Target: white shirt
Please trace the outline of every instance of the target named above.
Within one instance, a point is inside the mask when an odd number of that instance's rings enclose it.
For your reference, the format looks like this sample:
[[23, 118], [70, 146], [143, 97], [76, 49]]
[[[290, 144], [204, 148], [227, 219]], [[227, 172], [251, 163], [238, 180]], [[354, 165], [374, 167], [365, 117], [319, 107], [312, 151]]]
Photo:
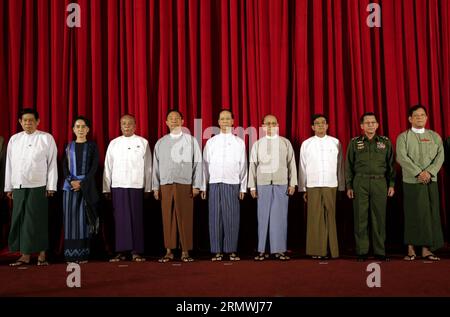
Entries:
[[169, 134], [170, 136], [171, 137], [176, 139], [181, 137], [183, 134], [181, 131], [180, 133], [176, 134], [175, 133], [171, 133]]
[[110, 188], [136, 188], [134, 189], [144, 188], [145, 192], [151, 192], [152, 158], [151, 151], [147, 140], [137, 135], [133, 135], [129, 137], [121, 136], [116, 138], [111, 141], [108, 147], [105, 159], [103, 179], [103, 193], [110, 192]]
[[415, 133], [421, 134], [425, 133], [425, 128], [417, 128], [411, 127], [411, 130]]
[[8, 143], [5, 176], [5, 186], [4, 191], [9, 192], [14, 189], [25, 188], [34, 188], [46, 186], [46, 190], [56, 191], [58, 174], [57, 169], [57, 149], [56, 144], [52, 135], [42, 131], [36, 130], [33, 134], [29, 134], [23, 131], [12, 136]]
[[341, 146], [339, 140], [333, 137], [326, 135], [322, 138], [314, 136], [304, 141], [301, 146], [300, 153], [299, 182], [299, 192], [305, 192], [307, 187], [339, 187], [339, 190], [344, 190], [345, 183], [344, 180], [342, 152]]
[[205, 146], [203, 156], [204, 163], [203, 168], [204, 173], [202, 190], [206, 190], [206, 183], [240, 184], [240, 192], [246, 192], [247, 180], [247, 167], [245, 143], [242, 139], [230, 133], [221, 133], [208, 140]]

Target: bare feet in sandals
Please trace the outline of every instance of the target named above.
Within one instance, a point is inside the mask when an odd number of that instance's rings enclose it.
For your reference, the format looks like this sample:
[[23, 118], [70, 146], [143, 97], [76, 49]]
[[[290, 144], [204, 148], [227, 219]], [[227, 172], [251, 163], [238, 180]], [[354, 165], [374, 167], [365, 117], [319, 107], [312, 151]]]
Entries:
[[440, 261], [440, 258], [435, 255], [431, 253], [431, 254], [426, 255], [428, 256], [423, 256], [423, 259], [426, 261]]
[[285, 254], [286, 253], [281, 252], [280, 253], [276, 253], [275, 256], [275, 258], [281, 260], [281, 261], [285, 261], [290, 260], [290, 257]]
[[262, 252], [260, 253], [255, 257], [254, 258], [255, 261], [263, 261], [267, 258], [266, 257], [265, 253]]
[[45, 254], [41, 254], [38, 256], [37, 265], [38, 266], [48, 266], [49, 264], [46, 259], [46, 258]]
[[191, 257], [190, 257], [188, 252], [187, 251], [183, 251], [181, 257], [181, 261], [184, 262], [192, 262], [195, 260]]
[[422, 250], [422, 258], [426, 261], [440, 261], [440, 258], [438, 257], [430, 251], [427, 247], [423, 247]]
[[223, 257], [223, 254], [221, 253], [216, 253], [215, 256], [210, 260], [213, 261], [222, 261]]
[[133, 254], [132, 257], [132, 261], [135, 262], [145, 262], [146, 260], [146, 259], [138, 254]]
[[235, 253], [234, 252], [230, 254], [229, 255], [229, 260], [232, 261], [240, 261], [240, 257]]
[[414, 261], [416, 259], [416, 255], [414, 254], [409, 254], [405, 256], [404, 259], [406, 261]]
[[414, 261], [416, 258], [417, 257], [414, 249], [414, 246], [410, 245], [408, 245], [408, 253], [404, 258], [405, 261]]
[[158, 260], [158, 262], [163, 263], [164, 263], [168, 262], [173, 261], [174, 257], [173, 253], [166, 253], [166, 255]]
[[110, 259], [109, 262], [116, 262], [123, 261], [127, 258], [122, 254], [120, 253], [118, 254], [113, 258]]
[[30, 256], [28, 255], [22, 255], [19, 259], [14, 262], [9, 264], [9, 266], [14, 267], [19, 266], [26, 265], [30, 264]]

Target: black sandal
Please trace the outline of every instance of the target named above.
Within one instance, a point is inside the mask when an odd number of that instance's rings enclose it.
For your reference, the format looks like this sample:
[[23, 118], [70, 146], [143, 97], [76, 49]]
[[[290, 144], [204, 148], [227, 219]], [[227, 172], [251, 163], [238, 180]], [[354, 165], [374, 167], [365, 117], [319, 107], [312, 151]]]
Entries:
[[188, 255], [184, 256], [181, 257], [182, 262], [193, 262], [194, 260], [193, 258]]
[[425, 261], [440, 261], [440, 258], [433, 254], [429, 254], [429, 255], [422, 257]]
[[210, 260], [213, 261], [222, 261], [223, 257], [223, 254], [219, 253], [218, 253]]
[[113, 258], [108, 261], [110, 262], [117, 262], [126, 260], [126, 257], [122, 254], [120, 253], [118, 254]]
[[416, 254], [409, 255], [409, 254], [405, 256], [404, 259], [406, 261], [414, 261], [416, 258]]
[[274, 255], [276, 256], [275, 257], [280, 260], [283, 261], [291, 260], [289, 259], [291, 258], [283, 253], [278, 253]]
[[146, 260], [145, 258], [139, 255], [135, 254], [132, 257], [132, 262], [145, 262]]
[[259, 253], [259, 255], [258, 255], [253, 259], [256, 261], [261, 261], [265, 260], [266, 257], [264, 253]]
[[240, 261], [240, 257], [238, 257], [235, 253], [231, 253], [229, 256], [229, 260], [232, 261]]

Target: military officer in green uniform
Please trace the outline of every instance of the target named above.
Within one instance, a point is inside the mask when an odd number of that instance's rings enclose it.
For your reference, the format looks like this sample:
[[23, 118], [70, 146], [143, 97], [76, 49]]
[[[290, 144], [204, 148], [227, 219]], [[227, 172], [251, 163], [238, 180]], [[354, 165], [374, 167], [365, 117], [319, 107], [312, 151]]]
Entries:
[[392, 197], [394, 194], [395, 170], [393, 166], [394, 158], [391, 141], [386, 137], [377, 135], [376, 131], [379, 125], [376, 116], [373, 112], [366, 112], [361, 117], [360, 122], [363, 134], [351, 140], [347, 150], [346, 169], [346, 178], [347, 196], [353, 200], [354, 218], [354, 231], [358, 261], [364, 261], [368, 258], [369, 244], [369, 233], [368, 222], [370, 213], [372, 240], [374, 255], [377, 259], [387, 261], [390, 259], [385, 255], [385, 225], [387, 196]]

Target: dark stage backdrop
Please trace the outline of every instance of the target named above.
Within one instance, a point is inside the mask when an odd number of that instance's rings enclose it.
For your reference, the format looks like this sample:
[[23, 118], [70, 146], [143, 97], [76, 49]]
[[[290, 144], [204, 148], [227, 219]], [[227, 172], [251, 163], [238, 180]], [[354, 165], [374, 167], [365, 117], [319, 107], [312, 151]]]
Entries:
[[[119, 117], [126, 112], [136, 115], [139, 134], [149, 139], [152, 146], [166, 132], [165, 115], [168, 108], [177, 107], [184, 113], [186, 126], [193, 131], [195, 118], [202, 118], [202, 129], [216, 124], [217, 111], [222, 107], [231, 108], [235, 114], [235, 126], [258, 126], [264, 114], [273, 113], [278, 117], [281, 133], [292, 140], [297, 152], [302, 141], [311, 135], [309, 116], [317, 111], [329, 115], [329, 134], [341, 139], [345, 149], [351, 137], [360, 134], [358, 118], [365, 111], [373, 111], [379, 116], [381, 133], [395, 141], [397, 135], [408, 127], [407, 110], [410, 105], [421, 102], [429, 108], [429, 127], [444, 136], [450, 135], [450, 0], [384, 0], [372, 1], [381, 5], [381, 28], [372, 28], [366, 25], [368, 0], [248, 0], [244, 1], [194, 0], [129, 1], [123, 0], [79, 0], [82, 27], [69, 28], [66, 24], [68, 0], [0, 0], [0, 133], [7, 138], [18, 131], [17, 114], [22, 107], [36, 107], [41, 115], [40, 129], [53, 133], [61, 156], [64, 146], [72, 137], [70, 122], [78, 113], [93, 119], [92, 139], [98, 143], [102, 161], [109, 141], [119, 135]], [[304, 246], [305, 226], [305, 209], [299, 194], [290, 201], [289, 244], [291, 249], [299, 250]], [[251, 251], [256, 247], [256, 204], [249, 197], [242, 203], [241, 249]], [[146, 222], [149, 253], [162, 252], [162, 235], [159, 202], [147, 201]], [[390, 200], [388, 214], [388, 242], [401, 246], [403, 232], [401, 189], [398, 183], [396, 197]], [[352, 246], [352, 214], [350, 201], [343, 199], [338, 204], [338, 222], [341, 244], [344, 248]], [[196, 247], [201, 250], [208, 250], [207, 210], [205, 202], [196, 202]], [[107, 250], [111, 251], [111, 207], [106, 201], [102, 213], [105, 224], [102, 233]], [[61, 205], [58, 197], [51, 212], [53, 236], [58, 237], [61, 221]], [[442, 219], [447, 241], [449, 232], [447, 212], [442, 208]], [[440, 178], [442, 206], [445, 206], [445, 188]], [[55, 251], [60, 247], [59, 242], [53, 242]]]

